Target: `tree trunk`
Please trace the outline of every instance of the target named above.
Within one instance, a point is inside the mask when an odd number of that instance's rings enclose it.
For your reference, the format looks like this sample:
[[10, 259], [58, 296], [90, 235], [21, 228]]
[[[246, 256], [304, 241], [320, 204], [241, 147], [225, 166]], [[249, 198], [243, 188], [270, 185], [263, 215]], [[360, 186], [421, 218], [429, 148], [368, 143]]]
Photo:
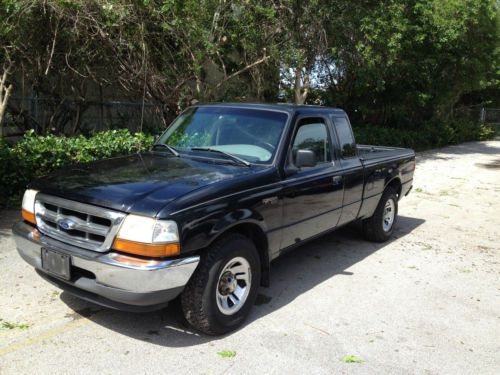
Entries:
[[309, 76], [310, 72], [309, 68], [306, 68], [304, 73], [302, 67], [297, 67], [295, 71], [295, 80], [294, 84], [295, 100], [295, 104], [304, 104], [307, 98], [309, 92], [310, 86]]
[[4, 128], [2, 124], [8, 101], [13, 89], [12, 84], [7, 85], [7, 78], [10, 70], [10, 66], [4, 69], [4, 71], [0, 80], [0, 137], [4, 137]]

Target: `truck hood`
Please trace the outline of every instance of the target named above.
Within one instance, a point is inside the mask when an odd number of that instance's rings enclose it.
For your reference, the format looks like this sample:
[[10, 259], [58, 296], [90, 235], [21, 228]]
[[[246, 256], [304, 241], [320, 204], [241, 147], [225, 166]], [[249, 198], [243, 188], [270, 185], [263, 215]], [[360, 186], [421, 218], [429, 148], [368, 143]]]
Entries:
[[104, 160], [65, 168], [38, 179], [30, 184], [30, 188], [64, 198], [127, 212], [131, 212], [150, 216], [154, 216], [167, 204], [175, 199], [207, 185], [244, 175], [254, 173], [253, 169], [239, 166], [198, 161], [185, 157], [175, 157], [163, 154], [143, 153], [129, 156]]

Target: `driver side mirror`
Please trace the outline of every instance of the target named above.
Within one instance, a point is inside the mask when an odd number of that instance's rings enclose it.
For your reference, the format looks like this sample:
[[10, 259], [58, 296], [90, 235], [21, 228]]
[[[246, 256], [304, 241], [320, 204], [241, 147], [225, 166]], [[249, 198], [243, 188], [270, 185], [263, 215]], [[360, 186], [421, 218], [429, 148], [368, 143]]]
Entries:
[[304, 149], [299, 149], [296, 154], [296, 158], [295, 165], [297, 168], [306, 167], [312, 167], [316, 166], [316, 156], [314, 152], [310, 150]]

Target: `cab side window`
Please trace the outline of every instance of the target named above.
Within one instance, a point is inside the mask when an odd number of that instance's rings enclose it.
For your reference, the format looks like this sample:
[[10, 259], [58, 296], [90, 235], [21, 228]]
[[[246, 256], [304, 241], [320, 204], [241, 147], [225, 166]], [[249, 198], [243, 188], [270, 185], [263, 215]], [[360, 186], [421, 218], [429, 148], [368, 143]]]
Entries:
[[323, 119], [317, 118], [312, 119], [304, 119], [300, 121], [292, 146], [292, 161], [295, 165], [297, 150], [301, 149], [304, 150], [309, 150], [313, 151], [316, 157], [316, 161], [318, 165], [331, 162], [332, 161], [331, 154], [331, 148], [327, 128]]
[[343, 159], [354, 157], [356, 156], [356, 147], [354, 137], [349, 123], [345, 117], [336, 117], [332, 120], [334, 120], [335, 127], [340, 143], [341, 155]]

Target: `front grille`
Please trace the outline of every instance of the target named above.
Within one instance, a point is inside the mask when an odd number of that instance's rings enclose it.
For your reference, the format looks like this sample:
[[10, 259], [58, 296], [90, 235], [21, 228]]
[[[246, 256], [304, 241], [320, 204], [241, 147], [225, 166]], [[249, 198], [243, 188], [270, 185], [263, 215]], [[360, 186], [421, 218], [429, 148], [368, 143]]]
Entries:
[[61, 241], [67, 243], [87, 249], [103, 252], [110, 248], [125, 214], [115, 211], [39, 193], [37, 193], [35, 201], [35, 215], [37, 224], [39, 231], [48, 236]]

